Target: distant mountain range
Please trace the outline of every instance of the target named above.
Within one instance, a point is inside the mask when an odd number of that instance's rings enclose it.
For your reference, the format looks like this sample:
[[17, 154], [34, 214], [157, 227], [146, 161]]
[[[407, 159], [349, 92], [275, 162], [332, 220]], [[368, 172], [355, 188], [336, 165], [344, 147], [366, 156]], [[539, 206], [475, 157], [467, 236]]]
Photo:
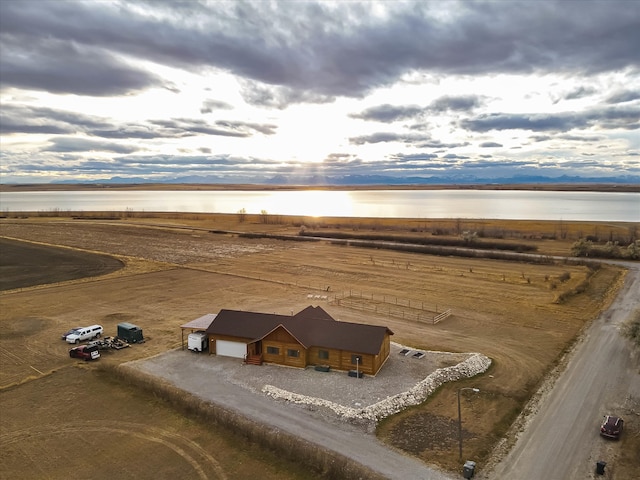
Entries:
[[406, 177], [397, 177], [373, 175], [323, 176], [318, 175], [306, 176], [279, 176], [262, 179], [240, 177], [190, 176], [160, 179], [139, 177], [113, 177], [106, 179], [79, 182], [71, 180], [51, 183], [76, 184], [142, 184], [146, 183], [163, 184], [244, 184], [267, 185], [342, 186], [390, 185], [485, 185], [498, 184], [502, 185], [535, 184], [640, 184], [640, 176], [601, 177], [561, 176], [557, 177], [539, 176], [519, 176], [496, 178], [486, 178], [471, 176]]

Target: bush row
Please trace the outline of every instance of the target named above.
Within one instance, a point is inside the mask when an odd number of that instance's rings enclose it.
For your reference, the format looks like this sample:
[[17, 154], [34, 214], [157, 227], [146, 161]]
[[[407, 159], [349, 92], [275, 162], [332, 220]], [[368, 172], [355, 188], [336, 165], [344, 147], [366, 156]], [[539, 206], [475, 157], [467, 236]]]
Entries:
[[537, 250], [536, 246], [517, 243], [491, 242], [484, 240], [479, 240], [474, 236], [468, 236], [456, 238], [404, 236], [376, 234], [359, 234], [344, 232], [324, 232], [305, 230], [301, 230], [299, 235], [309, 237], [324, 238], [386, 242], [417, 245], [426, 245], [470, 248], [484, 250], [499, 250], [519, 252], [529, 252]]
[[619, 259], [640, 260], [640, 239], [626, 245], [622, 245], [617, 242], [608, 242], [603, 245], [596, 245], [592, 241], [585, 238], [574, 243], [572, 247], [572, 254], [578, 257], [585, 257], [611, 259]]

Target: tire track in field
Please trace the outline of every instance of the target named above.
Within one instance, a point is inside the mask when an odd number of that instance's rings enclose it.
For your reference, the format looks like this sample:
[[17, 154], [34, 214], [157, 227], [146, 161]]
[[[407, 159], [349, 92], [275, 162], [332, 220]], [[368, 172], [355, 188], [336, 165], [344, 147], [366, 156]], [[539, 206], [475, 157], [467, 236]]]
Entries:
[[[32, 442], [35, 437], [42, 436], [49, 436], [59, 434], [73, 434], [81, 430], [102, 433], [112, 433], [135, 437], [147, 441], [160, 444], [172, 450], [191, 466], [201, 479], [208, 480], [211, 476], [206, 472], [209, 470], [215, 472], [215, 478], [222, 480], [227, 480], [228, 478], [221, 466], [210, 454], [194, 441], [175, 433], [142, 424], [128, 424], [128, 429], [105, 426], [103, 422], [89, 421], [80, 423], [57, 425], [42, 425], [0, 434], [0, 442], [4, 448], [10, 444], [26, 440]], [[205, 469], [204, 465], [210, 467]]]

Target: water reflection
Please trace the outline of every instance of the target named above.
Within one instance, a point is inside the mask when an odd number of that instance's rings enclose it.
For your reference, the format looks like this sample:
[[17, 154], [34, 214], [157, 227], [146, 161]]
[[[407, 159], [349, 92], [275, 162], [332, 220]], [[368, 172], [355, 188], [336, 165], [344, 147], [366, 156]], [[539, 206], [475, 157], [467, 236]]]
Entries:
[[259, 191], [124, 191], [104, 190], [100, 191], [0, 192], [0, 206], [3, 212], [37, 211], [106, 211], [187, 212], [236, 213], [243, 209], [249, 214], [259, 214], [264, 211], [272, 215], [286, 215], [330, 217], [427, 218], [477, 218], [543, 220], [621, 221], [640, 222], [640, 192], [589, 192], [458, 190], [359, 190], [345, 191], [323, 190]]

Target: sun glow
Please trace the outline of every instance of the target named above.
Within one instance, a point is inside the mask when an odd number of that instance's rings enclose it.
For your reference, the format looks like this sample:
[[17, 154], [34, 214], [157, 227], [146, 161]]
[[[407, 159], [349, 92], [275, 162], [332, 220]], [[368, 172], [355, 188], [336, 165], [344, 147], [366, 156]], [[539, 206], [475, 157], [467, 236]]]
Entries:
[[278, 195], [266, 199], [266, 203], [261, 210], [268, 214], [297, 215], [313, 217], [326, 216], [353, 216], [353, 203], [349, 192], [343, 191], [303, 190], [287, 192], [286, 196]]

